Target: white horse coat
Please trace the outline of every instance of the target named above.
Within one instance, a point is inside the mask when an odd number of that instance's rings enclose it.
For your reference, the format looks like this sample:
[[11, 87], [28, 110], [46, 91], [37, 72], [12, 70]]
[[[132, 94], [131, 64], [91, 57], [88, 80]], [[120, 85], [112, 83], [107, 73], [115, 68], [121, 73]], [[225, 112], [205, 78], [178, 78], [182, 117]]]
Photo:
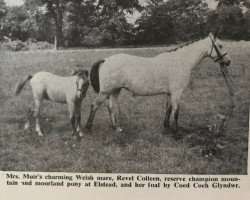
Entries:
[[30, 82], [34, 98], [35, 104], [34, 112], [29, 109], [28, 120], [25, 125], [25, 129], [29, 129], [30, 125], [29, 118], [32, 113], [36, 119], [36, 130], [39, 136], [43, 135], [40, 128], [39, 122], [39, 118], [40, 110], [43, 99], [51, 100], [52, 101], [62, 103], [67, 103], [70, 116], [70, 119], [72, 124], [73, 134], [78, 132], [80, 137], [84, 136], [81, 129], [81, 122], [80, 124], [81, 114], [81, 105], [84, 97], [85, 97], [89, 84], [88, 75], [88, 71], [84, 70], [74, 71], [74, 75], [67, 77], [62, 77], [52, 74], [48, 72], [39, 72], [35, 74], [27, 76], [24, 80], [19, 82], [16, 87], [15, 92], [16, 95], [19, 94], [27, 81], [30, 80]]
[[[167, 112], [164, 124], [165, 128], [169, 125], [176, 132], [177, 128], [178, 110], [179, 102], [184, 89], [188, 86], [192, 69], [205, 57], [210, 57], [214, 59], [218, 59], [226, 65], [230, 65], [230, 58], [223, 50], [222, 45], [219, 40], [215, 40], [212, 35], [208, 37], [173, 51], [164, 53], [152, 58], [147, 58], [129, 55], [127, 54], [118, 54], [99, 61], [93, 65], [90, 76], [91, 78], [91, 83], [96, 92], [100, 93], [93, 104], [87, 125], [86, 126], [89, 130], [92, 126], [92, 124], [95, 113], [105, 99], [110, 98], [110, 104], [111, 120], [113, 117], [113, 126], [119, 131], [123, 130], [118, 125], [118, 123], [113, 112], [113, 106], [116, 102], [119, 95], [120, 90], [124, 88], [136, 95], [142, 95], [146, 96], [162, 94], [167, 94], [171, 96], [171, 103], [167, 101]], [[218, 47], [220, 52], [218, 52]]]
[[78, 76], [62, 77], [50, 73], [48, 72], [37, 72], [33, 77], [30, 82], [32, 89], [33, 95], [36, 96], [44, 95], [45, 99], [61, 103], [66, 103], [71, 101], [73, 102], [77, 101], [81, 101], [84, 97], [79, 90], [78, 92], [76, 83], [78, 79]]

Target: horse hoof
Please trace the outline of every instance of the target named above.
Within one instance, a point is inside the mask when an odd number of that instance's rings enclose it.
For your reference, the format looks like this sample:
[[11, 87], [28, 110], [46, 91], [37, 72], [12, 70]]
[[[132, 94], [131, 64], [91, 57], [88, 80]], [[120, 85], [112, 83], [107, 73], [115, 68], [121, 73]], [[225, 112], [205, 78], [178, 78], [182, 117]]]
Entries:
[[121, 134], [119, 133], [123, 133], [123, 129], [119, 127], [117, 128], [116, 129], [116, 133]]
[[25, 124], [24, 129], [25, 130], [29, 131], [30, 133], [31, 130], [29, 124]]
[[38, 136], [41, 137], [44, 135], [40, 132], [39, 134], [38, 132]]
[[81, 139], [84, 135], [82, 131], [80, 133], [79, 131], [79, 136]]

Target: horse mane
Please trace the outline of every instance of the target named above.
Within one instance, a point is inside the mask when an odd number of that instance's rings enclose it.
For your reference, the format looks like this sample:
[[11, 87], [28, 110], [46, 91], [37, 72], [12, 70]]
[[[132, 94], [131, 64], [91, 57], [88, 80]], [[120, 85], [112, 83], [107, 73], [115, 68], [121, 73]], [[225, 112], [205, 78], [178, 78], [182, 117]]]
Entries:
[[182, 48], [192, 44], [199, 41], [204, 39], [208, 37], [209, 36], [204, 36], [206, 37], [199, 38], [186, 43], [175, 48], [165, 52], [166, 53], [176, 51]]

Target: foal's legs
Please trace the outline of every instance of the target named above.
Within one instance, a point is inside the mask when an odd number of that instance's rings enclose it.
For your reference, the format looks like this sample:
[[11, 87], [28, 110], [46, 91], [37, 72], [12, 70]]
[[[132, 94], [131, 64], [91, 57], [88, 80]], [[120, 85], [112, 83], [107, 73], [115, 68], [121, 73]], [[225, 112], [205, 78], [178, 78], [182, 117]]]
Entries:
[[75, 108], [76, 114], [76, 118], [77, 128], [77, 132], [78, 132], [80, 137], [83, 137], [83, 134], [81, 126], [81, 107], [82, 103], [77, 103], [75, 107], [76, 109]]
[[163, 125], [165, 128], [169, 128], [169, 124], [170, 116], [172, 109], [172, 105], [169, 93], [167, 96], [166, 103], [166, 112], [164, 121]]
[[100, 92], [92, 105], [91, 108], [90, 114], [86, 125], [85, 128], [91, 130], [94, 118], [97, 111], [101, 105], [109, 96], [110, 95], [106, 93]]
[[[120, 126], [119, 122], [120, 112], [120, 108], [118, 103], [118, 99], [121, 89], [119, 89], [117, 90], [111, 94], [109, 98], [109, 102], [108, 107], [111, 120], [113, 128], [118, 132], [123, 132], [123, 130]], [[117, 111], [117, 116], [116, 114]]]
[[43, 136], [43, 135], [40, 128], [39, 120], [40, 110], [43, 98], [42, 100], [42, 97], [38, 97], [40, 96], [36, 97], [35, 98], [35, 104], [34, 113], [34, 117], [36, 120], [36, 132], [37, 132], [39, 136]]
[[76, 126], [75, 121], [76, 123], [75, 116], [76, 118], [75, 113], [75, 104], [73, 102], [69, 101], [68, 102], [68, 107], [70, 119], [72, 127], [72, 135], [75, 135], [76, 133]]
[[30, 117], [33, 115], [34, 111], [33, 112], [31, 106], [28, 111], [27, 122], [25, 124], [24, 128], [25, 130], [29, 130], [30, 128]]

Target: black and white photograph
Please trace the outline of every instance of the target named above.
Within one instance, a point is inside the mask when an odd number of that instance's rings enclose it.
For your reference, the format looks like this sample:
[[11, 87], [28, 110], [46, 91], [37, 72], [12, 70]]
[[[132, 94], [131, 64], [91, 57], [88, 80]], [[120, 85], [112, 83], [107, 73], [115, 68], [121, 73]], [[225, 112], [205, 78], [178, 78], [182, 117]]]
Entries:
[[250, 42], [250, 0], [65, 0], [0, 0], [0, 171], [31, 172], [100, 173], [204, 175], [247, 175], [249, 130]]

